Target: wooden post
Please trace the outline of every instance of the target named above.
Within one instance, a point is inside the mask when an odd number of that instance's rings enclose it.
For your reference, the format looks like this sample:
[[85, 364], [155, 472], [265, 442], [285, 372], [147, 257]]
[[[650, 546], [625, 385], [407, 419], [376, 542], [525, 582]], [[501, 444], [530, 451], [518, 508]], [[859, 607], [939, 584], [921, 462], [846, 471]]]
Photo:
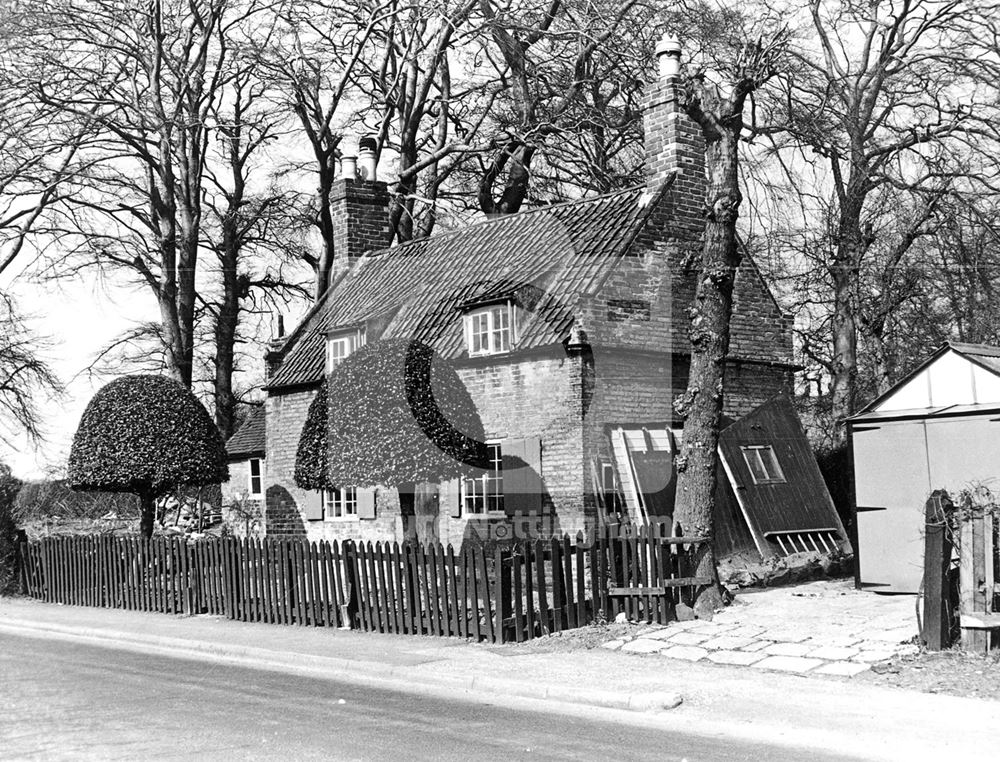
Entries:
[[948, 581], [952, 550], [952, 543], [947, 534], [945, 510], [952, 506], [946, 494], [936, 491], [927, 501], [925, 511], [924, 599], [923, 608], [923, 639], [928, 650], [942, 650], [950, 645], [951, 622], [948, 613], [949, 586]]
[[[982, 517], [967, 512], [962, 519], [960, 534], [960, 615], [972, 615], [979, 611], [976, 606], [978, 595], [979, 581], [977, 573], [977, 559], [983, 551], [982, 542]], [[980, 629], [963, 627], [961, 631], [963, 649], [968, 651], [983, 652], [986, 648], [988, 633]]]

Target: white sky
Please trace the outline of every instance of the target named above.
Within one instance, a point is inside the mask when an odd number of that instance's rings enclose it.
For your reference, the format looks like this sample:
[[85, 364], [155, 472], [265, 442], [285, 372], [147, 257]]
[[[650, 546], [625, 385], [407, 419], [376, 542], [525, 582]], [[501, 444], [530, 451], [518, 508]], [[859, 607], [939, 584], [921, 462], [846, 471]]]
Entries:
[[27, 270], [29, 255], [25, 252], [24, 261], [15, 263], [0, 279], [0, 288], [14, 295], [21, 313], [29, 318], [30, 327], [52, 344], [41, 352], [66, 387], [66, 394], [60, 399], [40, 400], [46, 440], [37, 450], [23, 439], [8, 446], [0, 442], [0, 459], [9, 465], [17, 476], [24, 478], [41, 477], [50, 466], [64, 465], [73, 434], [86, 405], [97, 389], [111, 379], [92, 379], [81, 373], [98, 352], [133, 321], [156, 318], [155, 303], [150, 295], [138, 289], [118, 288], [109, 291], [94, 277], [81, 277], [54, 282], [34, 282], [26, 273], [17, 271], [18, 265]]

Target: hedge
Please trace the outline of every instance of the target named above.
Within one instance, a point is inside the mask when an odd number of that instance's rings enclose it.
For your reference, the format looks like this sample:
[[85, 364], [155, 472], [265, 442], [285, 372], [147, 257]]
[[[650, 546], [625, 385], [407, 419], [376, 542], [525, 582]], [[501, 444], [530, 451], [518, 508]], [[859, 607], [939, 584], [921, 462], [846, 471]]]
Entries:
[[323, 465], [323, 448], [319, 448], [324, 403], [314, 401], [301, 437], [297, 475], [300, 486], [398, 486], [405, 483], [448, 480], [486, 466], [487, 460], [482, 423], [472, 399], [453, 365], [420, 340], [386, 339], [364, 346], [338, 366], [327, 381], [326, 480], [318, 474]]

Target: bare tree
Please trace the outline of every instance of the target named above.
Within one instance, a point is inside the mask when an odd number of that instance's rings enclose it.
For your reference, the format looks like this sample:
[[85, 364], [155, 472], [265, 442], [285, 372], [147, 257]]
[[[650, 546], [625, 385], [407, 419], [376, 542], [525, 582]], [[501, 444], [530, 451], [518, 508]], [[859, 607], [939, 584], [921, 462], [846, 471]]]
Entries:
[[[741, 261], [741, 250], [735, 234], [742, 196], [739, 180], [739, 146], [745, 129], [744, 112], [749, 97], [778, 73], [786, 50], [787, 36], [784, 30], [734, 44], [744, 36], [741, 28], [731, 30], [732, 47], [720, 46], [710, 72], [706, 66], [690, 69], [683, 80], [682, 100], [685, 113], [700, 126], [705, 143], [705, 164], [708, 183], [705, 202], [706, 221], [700, 262], [694, 263], [698, 279], [691, 313], [691, 364], [687, 390], [674, 404], [685, 425], [678, 465], [677, 502], [673, 516], [687, 534], [714, 538], [713, 511], [717, 482], [718, 446], [723, 400], [724, 367], [728, 353], [735, 278]], [[716, 583], [697, 590], [694, 608], [699, 615], [709, 617], [721, 604], [719, 588]], [[698, 564], [698, 576], [716, 578], [714, 553], [711, 541], [706, 543]]]
[[808, 182], [810, 174], [830, 181], [833, 213], [827, 233], [829, 245], [822, 263], [831, 284], [829, 324], [832, 415], [836, 421], [852, 413], [857, 406], [859, 334], [867, 327], [877, 331], [882, 319], [861, 318], [859, 301], [866, 258], [882, 234], [894, 239], [883, 243], [891, 273], [919, 237], [922, 222], [910, 231], [883, 223], [879, 201], [888, 190], [896, 193], [895, 206], [927, 206], [916, 197], [934, 194], [954, 177], [992, 193], [996, 171], [994, 131], [996, 64], [990, 49], [996, 36], [1000, 8], [995, 3], [958, 0], [904, 0], [900, 2], [832, 3], [810, 0], [803, 8], [791, 9], [788, 17], [797, 19], [796, 9], [806, 18], [793, 48], [797, 63], [796, 72], [771, 100], [778, 118], [767, 128], [796, 186]]
[[242, 41], [228, 61], [222, 96], [210, 108], [216, 140], [209, 144], [206, 170], [203, 235], [205, 248], [215, 255], [219, 282], [217, 290], [202, 290], [200, 297], [212, 321], [212, 369], [215, 422], [226, 439], [235, 432], [237, 396], [234, 386], [239, 344], [243, 341], [241, 319], [246, 311], [259, 311], [258, 302], [280, 307], [288, 298], [305, 298], [310, 294], [283, 270], [281, 253], [287, 248], [274, 245], [280, 232], [272, 218], [283, 220], [289, 201], [285, 192], [259, 180], [271, 159], [267, 148], [286, 135], [286, 117], [270, 96], [270, 85], [255, 47], [267, 44], [267, 35], [274, 31], [273, 17], [251, 27], [252, 37]]
[[[110, 0], [66, 3], [58, 0], [49, 4], [46, 23], [30, 39], [38, 78], [32, 96], [41, 104], [60, 113], [87, 119], [100, 134], [80, 157], [91, 166], [74, 174], [75, 189], [50, 222], [50, 235], [60, 239], [59, 264], [67, 267], [96, 266], [122, 270], [146, 284], [157, 300], [168, 371], [189, 387], [193, 378], [198, 262], [206, 155], [211, 110], [219, 94], [228, 50], [220, 28], [234, 23], [227, 0], [193, 4], [156, 0], [138, 9]], [[81, 257], [63, 261], [68, 241]], [[239, 18], [254, 9], [240, 6], [234, 13]]]
[[40, 353], [45, 344], [26, 327], [9, 295], [0, 293], [0, 442], [10, 444], [13, 437], [23, 435], [36, 444], [42, 439], [42, 424], [38, 398], [59, 393], [62, 387], [60, 382]]
[[467, 72], [453, 83], [451, 58], [472, 44], [481, 29], [469, 21], [477, 0], [459, 0], [455, 4], [447, 1], [412, 3], [375, 34], [374, 45], [362, 59], [358, 77], [358, 88], [369, 100], [362, 113], [363, 121], [376, 135], [376, 153], [380, 158], [387, 147], [396, 155], [394, 200], [389, 219], [395, 240], [401, 242], [429, 236], [435, 224], [439, 192], [465, 158], [479, 149], [475, 139], [491, 111], [490, 91], [496, 92], [494, 84]]
[[642, 79], [634, 75], [643, 69], [637, 65], [633, 72], [617, 70], [609, 77], [609, 62], [620, 63], [629, 38], [621, 32], [636, 30], [635, 18], [649, 20], [647, 7], [636, 0], [614, 3], [580, 3], [552, 0], [543, 3], [479, 0], [479, 10], [485, 20], [493, 46], [485, 52], [493, 59], [504, 94], [503, 108], [497, 110], [492, 159], [483, 169], [477, 194], [481, 211], [491, 216], [516, 213], [527, 196], [535, 157], [547, 140], [555, 142], [568, 136], [589, 133], [599, 138], [592, 144], [603, 148], [609, 144], [606, 132], [630, 134], [637, 139], [638, 112], [627, 96], [638, 94]]

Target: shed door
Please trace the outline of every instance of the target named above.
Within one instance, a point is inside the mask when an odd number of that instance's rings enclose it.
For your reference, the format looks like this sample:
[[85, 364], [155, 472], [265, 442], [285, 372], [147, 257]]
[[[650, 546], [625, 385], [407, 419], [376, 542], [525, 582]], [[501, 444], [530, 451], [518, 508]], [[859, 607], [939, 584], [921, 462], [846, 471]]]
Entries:
[[932, 419], [927, 421], [928, 451], [930, 455], [930, 485], [932, 489], [945, 489], [954, 497], [963, 489], [982, 483], [996, 493], [1000, 490], [1000, 422], [996, 422], [987, 417]]
[[927, 450], [924, 427], [922, 420], [880, 424], [877, 428], [862, 425], [852, 431], [856, 491], [859, 575], [862, 586], [880, 592], [917, 593], [922, 575], [924, 506], [930, 493]]

